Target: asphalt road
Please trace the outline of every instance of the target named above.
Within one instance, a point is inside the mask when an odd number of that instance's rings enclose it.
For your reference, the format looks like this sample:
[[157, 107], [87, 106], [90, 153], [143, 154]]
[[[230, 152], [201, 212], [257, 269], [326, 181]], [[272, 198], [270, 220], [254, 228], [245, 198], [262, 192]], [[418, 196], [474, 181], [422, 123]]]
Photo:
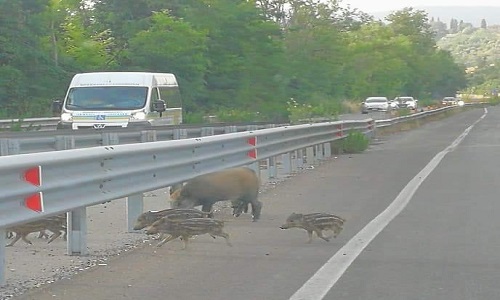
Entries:
[[[222, 300], [289, 299], [297, 292], [307, 291], [301, 299], [369, 300], [414, 299], [497, 299], [500, 294], [500, 243], [499, 192], [500, 108], [493, 107], [483, 120], [476, 124], [456, 147], [442, 152], [485, 113], [482, 109], [470, 110], [437, 122], [427, 124], [417, 129], [376, 139], [368, 150], [361, 154], [339, 156], [323, 163], [310, 172], [300, 173], [261, 195], [264, 206], [261, 220], [253, 224], [247, 214], [235, 219], [226, 215], [217, 216], [226, 220], [226, 227], [234, 246], [229, 248], [223, 240], [200, 236], [193, 240], [189, 249], [183, 251], [181, 241], [172, 241], [159, 248], [148, 244], [110, 260], [106, 266], [98, 267], [33, 291], [14, 299], [183, 299], [187, 300], [204, 299]], [[279, 227], [291, 212], [331, 212], [347, 218], [343, 232], [330, 243], [317, 239], [306, 245], [307, 233], [299, 229], [281, 230]], [[401, 201], [400, 211], [385, 219], [385, 212]], [[318, 270], [325, 265], [326, 276], [310, 284]], [[378, 230], [366, 230], [378, 226]]]

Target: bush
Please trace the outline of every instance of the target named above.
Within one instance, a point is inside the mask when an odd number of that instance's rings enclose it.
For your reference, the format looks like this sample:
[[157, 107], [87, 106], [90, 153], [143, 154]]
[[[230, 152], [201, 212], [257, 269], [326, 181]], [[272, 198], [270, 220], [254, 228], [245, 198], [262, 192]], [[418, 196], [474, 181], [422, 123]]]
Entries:
[[345, 153], [360, 153], [367, 149], [370, 141], [368, 137], [364, 136], [366, 135], [361, 132], [357, 131], [351, 131], [346, 138], [343, 139], [341, 144], [342, 150]]
[[260, 120], [259, 112], [254, 112], [232, 109], [222, 109], [215, 113], [218, 120], [222, 122], [254, 122]]
[[203, 119], [204, 115], [203, 113], [199, 112], [200, 113], [194, 112], [185, 112], [183, 116], [183, 123], [186, 124], [200, 124], [205, 123], [205, 120]]
[[287, 108], [289, 121], [293, 124], [300, 123], [306, 121], [311, 121], [315, 118], [322, 119], [336, 120], [339, 114], [342, 109], [342, 104], [339, 102], [333, 100], [329, 101], [324, 100], [315, 104], [303, 103], [301, 104], [292, 98], [287, 103], [288, 107]]

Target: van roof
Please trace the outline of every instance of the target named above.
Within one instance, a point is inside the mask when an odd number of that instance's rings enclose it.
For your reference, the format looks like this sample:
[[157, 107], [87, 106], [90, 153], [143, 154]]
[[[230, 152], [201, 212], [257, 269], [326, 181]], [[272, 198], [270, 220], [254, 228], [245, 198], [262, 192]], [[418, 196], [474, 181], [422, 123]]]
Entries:
[[137, 72], [93, 72], [89, 73], [80, 73], [75, 75], [72, 80], [70, 86], [75, 87], [102, 86], [150, 86], [155, 83], [160, 86], [177, 86], [177, 81], [175, 75], [170, 73], [159, 73]]

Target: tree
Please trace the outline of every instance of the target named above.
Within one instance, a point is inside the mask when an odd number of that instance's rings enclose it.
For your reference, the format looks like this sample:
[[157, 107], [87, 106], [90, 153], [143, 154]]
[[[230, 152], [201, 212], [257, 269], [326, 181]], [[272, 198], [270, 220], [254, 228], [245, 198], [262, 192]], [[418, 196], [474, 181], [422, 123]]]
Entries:
[[378, 95], [392, 97], [405, 94], [405, 87], [408, 81], [412, 80], [412, 71], [403, 58], [411, 49], [412, 44], [408, 37], [400, 35], [396, 37], [390, 28], [380, 23], [376, 22], [362, 26], [359, 30], [349, 33], [349, 53], [344, 75], [349, 83], [349, 89], [346, 97], [353, 99], [363, 99], [369, 96]]
[[407, 8], [392, 13], [385, 19], [390, 22], [389, 25], [393, 30], [395, 34], [407, 36], [421, 52], [428, 51], [432, 51], [435, 45], [434, 33], [428, 21], [428, 17], [426, 12], [422, 10], [415, 10], [412, 8]]
[[458, 21], [455, 19], [453, 17], [450, 21], [450, 33], [457, 33], [458, 31]]
[[487, 28], [487, 24], [485, 19], [482, 19], [481, 22], [481, 28], [486, 29]]
[[40, 36], [46, 27], [42, 17], [47, 1], [37, 0], [11, 0], [0, 2], [0, 62], [2, 77], [0, 85], [0, 106], [4, 113], [11, 117], [30, 116], [42, 116], [48, 113], [50, 106], [48, 97], [64, 84], [64, 73], [61, 69], [54, 66], [48, 54], [43, 51], [40, 42]]
[[262, 11], [252, 3], [247, 1], [221, 0], [214, 0], [207, 3], [203, 2], [186, 9], [183, 18], [191, 24], [198, 30], [205, 30], [208, 36], [206, 56], [210, 62], [205, 77], [207, 92], [205, 97], [196, 101], [208, 109], [213, 109], [218, 107], [246, 109], [256, 111], [266, 106], [271, 107], [285, 103], [282, 86], [283, 47], [281, 41], [281, 31], [277, 23], [266, 20]]
[[161, 12], [155, 12], [149, 19], [150, 25], [147, 29], [137, 32], [129, 41], [129, 46], [124, 55], [128, 62], [130, 70], [146, 70], [154, 72], [166, 72], [173, 73], [177, 75], [185, 103], [191, 109], [197, 106], [196, 99], [205, 93], [204, 86], [204, 76], [208, 66], [208, 62], [205, 56], [207, 39], [206, 32], [193, 29], [189, 24], [171, 16], [165, 11]]

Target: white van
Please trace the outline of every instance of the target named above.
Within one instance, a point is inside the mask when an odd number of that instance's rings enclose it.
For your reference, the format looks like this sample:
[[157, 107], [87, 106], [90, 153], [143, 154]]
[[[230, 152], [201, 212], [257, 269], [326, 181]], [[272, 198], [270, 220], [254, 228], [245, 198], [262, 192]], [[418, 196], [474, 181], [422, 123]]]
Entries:
[[124, 72], [96, 72], [76, 74], [73, 78], [63, 101], [57, 100], [53, 102], [52, 110], [60, 115], [60, 121], [57, 129], [78, 129], [89, 128], [100, 129], [112, 127], [147, 127], [163, 125], [174, 125], [182, 123], [182, 104], [178, 84], [174, 74], [166, 73]]

